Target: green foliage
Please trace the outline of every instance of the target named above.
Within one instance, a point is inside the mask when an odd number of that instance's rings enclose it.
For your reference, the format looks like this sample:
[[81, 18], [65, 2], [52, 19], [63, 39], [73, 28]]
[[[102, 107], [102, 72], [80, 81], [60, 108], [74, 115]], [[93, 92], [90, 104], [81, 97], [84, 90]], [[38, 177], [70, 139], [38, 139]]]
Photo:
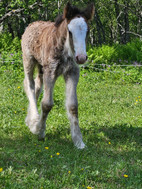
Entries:
[[115, 46], [117, 54], [117, 60], [120, 59], [124, 61], [124, 60], [128, 60], [129, 62], [134, 61], [141, 63], [142, 61], [142, 41], [141, 41], [137, 39], [138, 40], [135, 40], [126, 44], [127, 45], [117, 45]]
[[117, 56], [116, 54], [115, 47], [113, 46], [111, 47], [107, 45], [103, 45], [100, 47], [94, 47], [89, 49], [88, 52], [88, 56], [89, 60], [93, 62], [93, 64], [97, 63], [98, 64], [110, 64], [108, 63], [112, 62], [113, 58]]
[[12, 39], [12, 35], [9, 33], [0, 33], [0, 52], [6, 51], [10, 51], [9, 50], [14, 52], [14, 51], [18, 52], [21, 48], [21, 43], [19, 39], [17, 38], [19, 37], [14, 37], [16, 38]]
[[114, 63], [121, 64], [131, 64], [132, 62], [132, 61], [138, 64], [139, 63], [141, 63], [142, 59], [142, 41], [139, 41], [138, 39], [128, 43], [125, 45], [116, 44], [112, 46], [104, 45], [103, 45], [100, 47], [93, 47], [88, 50], [88, 56], [91, 65], [100, 64], [106, 64], [113, 65]]
[[0, 60], [0, 74], [3, 74], [4, 72], [4, 75], [3, 79], [8, 77], [9, 74], [11, 74], [11, 82], [16, 79], [16, 80], [24, 76], [23, 70], [22, 59], [22, 55], [21, 51], [17, 52], [12, 52], [14, 51], [9, 52], [3, 51], [0, 56], [1, 57]]

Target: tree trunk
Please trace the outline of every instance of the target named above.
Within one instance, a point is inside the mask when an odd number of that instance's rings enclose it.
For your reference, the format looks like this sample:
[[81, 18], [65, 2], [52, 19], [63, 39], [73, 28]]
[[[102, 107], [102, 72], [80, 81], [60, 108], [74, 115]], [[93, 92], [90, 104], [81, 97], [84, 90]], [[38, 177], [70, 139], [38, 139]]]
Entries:
[[95, 11], [95, 18], [94, 19], [96, 23], [96, 25], [98, 36], [98, 42], [100, 46], [104, 41], [105, 43], [105, 32], [103, 28], [103, 26], [98, 13], [96, 9]]
[[121, 17], [120, 19], [121, 14], [118, 3], [118, 0], [115, 0], [115, 11], [116, 15], [117, 23], [118, 32], [116, 33], [119, 33], [119, 38], [121, 43], [123, 43], [123, 36], [121, 28], [122, 23], [121, 22]]
[[125, 26], [125, 32], [124, 43], [127, 44], [125, 43], [129, 42], [130, 38], [130, 36], [128, 32], [129, 30], [129, 24], [128, 11], [128, 5], [129, 7], [128, 2], [125, 2], [124, 16]]

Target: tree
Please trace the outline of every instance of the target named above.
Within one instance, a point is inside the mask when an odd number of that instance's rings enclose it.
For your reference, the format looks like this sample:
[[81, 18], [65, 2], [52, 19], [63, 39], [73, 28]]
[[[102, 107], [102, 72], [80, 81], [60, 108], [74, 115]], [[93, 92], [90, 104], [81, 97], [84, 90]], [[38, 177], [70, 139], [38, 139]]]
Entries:
[[[93, 21], [91, 22], [90, 33], [90, 40], [91, 44], [100, 45], [105, 43], [110, 44], [117, 42], [123, 43], [127, 43], [132, 39], [137, 37], [142, 38], [142, 30], [141, 26], [142, 18], [142, 7], [141, 0], [92, 0], [84, 0], [76, 1], [70, 0], [73, 5], [77, 5], [79, 7], [85, 7], [90, 3], [94, 2], [95, 8], [95, 13]], [[62, 13], [64, 7], [69, 0], [58, 0], [53, 1], [49, 0], [8, 0], [0, 1], [0, 28], [1, 32], [5, 33], [10, 32], [13, 38], [18, 37], [20, 39], [25, 29], [28, 25], [30, 23], [37, 20], [49, 20], [54, 21], [57, 15]]]

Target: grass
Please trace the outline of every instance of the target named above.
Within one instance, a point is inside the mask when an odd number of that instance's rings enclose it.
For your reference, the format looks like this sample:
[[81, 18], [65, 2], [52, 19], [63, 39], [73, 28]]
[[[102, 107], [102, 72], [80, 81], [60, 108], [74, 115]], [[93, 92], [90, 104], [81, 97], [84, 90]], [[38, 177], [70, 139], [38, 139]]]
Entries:
[[[38, 189], [46, 188], [50, 189], [54, 188], [69, 189], [95, 188], [112, 189], [120, 188], [131, 189], [138, 189], [142, 188], [141, 134], [142, 132], [142, 109], [141, 94], [142, 88], [141, 84], [130, 82], [115, 78], [111, 73], [106, 75], [100, 72], [81, 70], [80, 79], [78, 86], [79, 116], [80, 125], [87, 148], [83, 150], [77, 150], [73, 145], [70, 134], [69, 124], [64, 105], [65, 93], [65, 85], [62, 76], [57, 80], [54, 92], [54, 106], [47, 120], [46, 137], [45, 142], [38, 142], [37, 137], [31, 134], [24, 121], [26, 114], [28, 102], [23, 89], [23, 79], [24, 77], [21, 65], [21, 69], [12, 69], [13, 64], [0, 68], [0, 134], [0, 169], [0, 188], [13, 189], [31, 188]], [[39, 103], [39, 111], [40, 109], [40, 101]]]

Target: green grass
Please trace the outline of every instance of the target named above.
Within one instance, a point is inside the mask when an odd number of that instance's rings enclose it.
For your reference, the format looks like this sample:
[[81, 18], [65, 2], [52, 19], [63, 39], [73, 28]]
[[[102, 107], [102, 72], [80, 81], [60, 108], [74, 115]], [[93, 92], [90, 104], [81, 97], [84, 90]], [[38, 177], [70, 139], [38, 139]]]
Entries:
[[[82, 70], [80, 76], [80, 80], [78, 86], [79, 116], [80, 125], [84, 140], [87, 146], [85, 150], [77, 150], [73, 145], [71, 138], [68, 119], [67, 118], [64, 104], [65, 94], [65, 86], [62, 76], [57, 80], [54, 92], [54, 107], [50, 113], [47, 121], [46, 136], [45, 142], [38, 142], [37, 137], [31, 134], [24, 122], [26, 115], [28, 102], [23, 89], [23, 80], [24, 76], [22, 67], [12, 69], [12, 65], [8, 64], [0, 68], [0, 142], [0, 168], [4, 168], [0, 173], [0, 188], [13, 189], [25, 189], [29, 188], [38, 189], [46, 188], [51, 189], [80, 189], [90, 187], [94, 188], [113, 189], [119, 188], [138, 189], [142, 188], [142, 154], [141, 145], [142, 123], [142, 104], [141, 100], [142, 92], [142, 85], [122, 79], [111, 74], [106, 74], [97, 72]], [[128, 179], [123, 176], [128, 174]], [[49, 150], [44, 148], [49, 146]], [[39, 111], [40, 109], [40, 101], [39, 103]], [[55, 154], [60, 152], [60, 155]]]

